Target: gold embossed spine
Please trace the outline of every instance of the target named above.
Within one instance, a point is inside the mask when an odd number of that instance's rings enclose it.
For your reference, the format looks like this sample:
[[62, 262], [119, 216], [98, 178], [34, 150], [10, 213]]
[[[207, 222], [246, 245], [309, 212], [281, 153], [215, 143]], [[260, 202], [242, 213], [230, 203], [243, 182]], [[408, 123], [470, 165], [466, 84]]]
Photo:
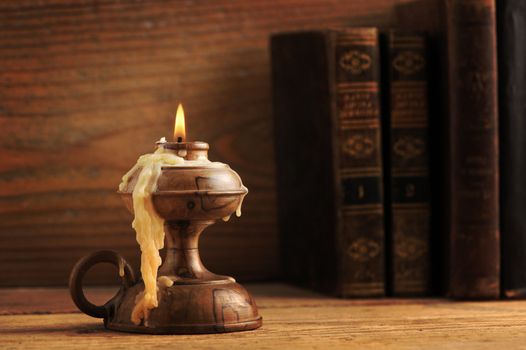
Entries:
[[389, 117], [390, 175], [390, 258], [391, 290], [394, 295], [427, 295], [430, 290], [430, 217], [428, 151], [428, 101], [426, 39], [424, 33], [393, 31], [388, 32], [387, 42], [389, 73]]
[[381, 296], [385, 294], [384, 261], [385, 252], [384, 239], [384, 223], [380, 113], [381, 115], [379, 82], [380, 76], [378, 31], [374, 28], [354, 28], [333, 34], [335, 59], [334, 64], [334, 81], [335, 124], [337, 128], [335, 140], [337, 176], [341, 189], [338, 230], [339, 254], [340, 258], [339, 289], [341, 295], [345, 297], [360, 297]]

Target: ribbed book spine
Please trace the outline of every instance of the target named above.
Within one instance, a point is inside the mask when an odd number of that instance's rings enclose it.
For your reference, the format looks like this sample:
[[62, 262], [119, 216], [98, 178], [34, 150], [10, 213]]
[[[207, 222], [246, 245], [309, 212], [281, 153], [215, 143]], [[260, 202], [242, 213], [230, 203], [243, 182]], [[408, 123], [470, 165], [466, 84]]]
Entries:
[[450, 296], [456, 298], [474, 298], [481, 299], [498, 297], [500, 272], [498, 162], [497, 78], [496, 49], [495, 0], [448, 0], [448, 26], [450, 102], [451, 170], [451, 232], [450, 255], [451, 272], [449, 290]]
[[526, 159], [525, 155], [526, 143], [526, 0], [499, 0], [497, 3], [499, 85], [499, 108], [500, 118], [499, 122], [501, 154], [500, 170], [501, 182], [501, 237], [502, 247], [501, 252], [502, 260], [501, 287], [503, 296], [510, 298], [526, 298]]
[[338, 244], [340, 252], [339, 289], [341, 295], [345, 297], [357, 297], [380, 296], [385, 294], [384, 259], [384, 222], [381, 143], [379, 82], [380, 78], [379, 47], [378, 33], [375, 28], [353, 28], [334, 34], [334, 64], [332, 68], [335, 77], [333, 102], [335, 106], [336, 134], [335, 140], [337, 175], [341, 188], [338, 231]]
[[429, 191], [428, 146], [428, 116], [426, 39], [423, 34], [392, 31], [388, 34], [389, 91], [390, 139], [390, 190], [391, 206], [390, 241], [391, 255], [391, 288], [394, 295], [424, 295], [429, 293], [430, 285], [430, 214]]

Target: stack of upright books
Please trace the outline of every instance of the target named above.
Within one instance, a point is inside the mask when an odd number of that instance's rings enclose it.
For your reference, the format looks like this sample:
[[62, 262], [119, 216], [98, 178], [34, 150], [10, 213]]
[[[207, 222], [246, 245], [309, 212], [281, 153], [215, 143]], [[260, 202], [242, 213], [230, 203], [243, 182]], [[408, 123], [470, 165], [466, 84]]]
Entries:
[[[273, 105], [277, 165], [278, 205], [285, 279], [305, 286], [341, 297], [428, 295], [443, 288], [453, 298], [521, 297], [526, 291], [526, 207], [526, 140], [526, 128], [526, 74], [526, 4], [518, 0], [499, 0], [498, 12], [494, 0], [446, 0], [446, 10], [447, 66], [435, 66], [429, 54], [431, 45], [425, 33], [394, 30], [381, 32], [376, 28], [357, 28], [279, 33], [271, 37]], [[445, 280], [431, 276], [437, 265], [448, 272]], [[436, 114], [434, 102], [447, 106], [447, 117]], [[441, 249], [434, 234], [446, 237], [447, 249]], [[434, 86], [448, 86], [438, 97]], [[437, 231], [430, 223], [444, 222]], [[430, 118], [442, 118], [441, 123], [431, 122]], [[437, 140], [448, 147], [433, 145]], [[501, 101], [499, 114], [497, 94]]]

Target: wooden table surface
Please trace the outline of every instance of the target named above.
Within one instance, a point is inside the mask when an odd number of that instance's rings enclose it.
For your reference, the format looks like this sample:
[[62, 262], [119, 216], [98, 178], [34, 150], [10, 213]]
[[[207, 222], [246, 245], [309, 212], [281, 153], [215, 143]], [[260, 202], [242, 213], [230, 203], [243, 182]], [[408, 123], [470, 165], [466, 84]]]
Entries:
[[[78, 312], [70, 300], [66, 289], [0, 289], [0, 349], [34, 348], [39, 349], [87, 348], [144, 349], [154, 348], [195, 349], [201, 348], [212, 349], [271, 349], [275, 348], [294, 349], [336, 349], [340, 348], [375, 349], [395, 348], [400, 349], [465, 349], [507, 349], [526, 348], [526, 301], [468, 302], [456, 302], [439, 299], [400, 299], [344, 300], [325, 297], [282, 284], [247, 285], [254, 295], [264, 319], [264, 326], [256, 331], [210, 335], [159, 336], [121, 333], [104, 330], [101, 320], [92, 318]], [[110, 289], [92, 289], [90, 295], [93, 301], [103, 301], [113, 293]]]

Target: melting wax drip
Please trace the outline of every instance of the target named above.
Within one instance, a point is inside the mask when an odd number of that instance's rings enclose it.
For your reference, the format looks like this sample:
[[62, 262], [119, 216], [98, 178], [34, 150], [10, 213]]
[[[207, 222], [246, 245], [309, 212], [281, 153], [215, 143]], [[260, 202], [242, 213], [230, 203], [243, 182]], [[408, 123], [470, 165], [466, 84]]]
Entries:
[[124, 265], [124, 261], [121, 257], [121, 259], [119, 259], [118, 266], [118, 271], [119, 275], [121, 278], [125, 276]]
[[[243, 201], [246, 195], [246, 194], [242, 196], [239, 204], [237, 208], [235, 213], [237, 217], [240, 217], [242, 213], [242, 207]], [[229, 215], [227, 216], [222, 218], [223, 221], [228, 222], [230, 219], [231, 215]], [[247, 190], [247, 194], [248, 193], [248, 189], [244, 186], [242, 184], [242, 188], [246, 190]]]
[[133, 204], [135, 216], [132, 226], [136, 232], [136, 238], [141, 250], [141, 272], [145, 287], [144, 292], [138, 295], [135, 306], [132, 312], [131, 319], [134, 324], [140, 324], [143, 319], [146, 324], [151, 309], [158, 307], [157, 288], [157, 271], [162, 261], [158, 251], [164, 246], [164, 221], [154, 209], [151, 195], [157, 189], [157, 181], [161, 173], [161, 166], [166, 165], [175, 165], [184, 163], [184, 159], [166, 151], [163, 147], [159, 147], [153, 154], [141, 155], [136, 164], [122, 179], [119, 190], [124, 190], [131, 175], [136, 172], [138, 168], [142, 167], [133, 191]]

